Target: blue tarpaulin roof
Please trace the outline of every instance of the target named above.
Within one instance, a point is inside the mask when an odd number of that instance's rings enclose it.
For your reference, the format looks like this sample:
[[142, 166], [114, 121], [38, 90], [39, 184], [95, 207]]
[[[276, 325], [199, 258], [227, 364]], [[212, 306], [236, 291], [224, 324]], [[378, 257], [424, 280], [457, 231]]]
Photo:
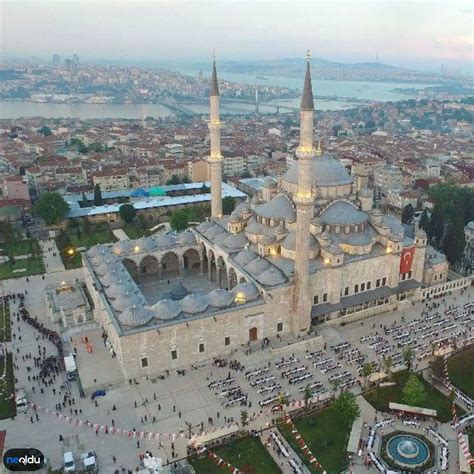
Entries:
[[131, 192], [131, 196], [134, 197], [148, 197], [149, 195], [149, 193], [145, 190], [143, 188], [139, 188]]

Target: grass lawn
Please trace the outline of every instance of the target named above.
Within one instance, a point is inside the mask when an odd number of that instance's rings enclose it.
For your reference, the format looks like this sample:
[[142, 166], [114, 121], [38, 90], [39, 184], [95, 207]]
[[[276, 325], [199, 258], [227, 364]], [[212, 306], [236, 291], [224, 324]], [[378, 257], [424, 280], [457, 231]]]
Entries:
[[[16, 260], [14, 264], [12, 265], [8, 262], [0, 264], [0, 279], [6, 279], [22, 277], [38, 274], [44, 273], [44, 265], [41, 257], [37, 257], [39, 258], [34, 258], [22, 260]], [[22, 272], [14, 272], [12, 270], [26, 268], [26, 271]]]
[[21, 255], [25, 255], [30, 254], [32, 249], [36, 249], [39, 254], [40, 250], [38, 242], [36, 239], [26, 239], [28, 240], [15, 241], [15, 242], [0, 244], [1, 249], [2, 247], [4, 255], [15, 255], [13, 256]]
[[0, 342], [6, 342], [11, 340], [11, 326], [9, 308], [8, 303], [4, 309], [0, 306]]
[[[313, 454], [323, 466], [327, 472], [331, 474], [340, 472], [347, 467], [347, 457], [346, 450], [351, 427], [348, 427], [341, 417], [339, 413], [332, 408], [328, 408], [323, 411], [293, 419], [295, 426]], [[320, 474], [320, 470], [309, 464], [309, 459], [301, 450], [294, 437], [286, 426], [285, 425], [278, 427], [285, 438], [312, 472]]]
[[[365, 399], [374, 406], [378, 411], [389, 412], [389, 402], [404, 403], [402, 396], [402, 390], [410, 374], [410, 371], [403, 371], [393, 374], [393, 381], [397, 383], [394, 386], [380, 387], [364, 394]], [[419, 404], [420, 407], [437, 410], [438, 418], [441, 422], [449, 422], [452, 418], [451, 405], [447, 398], [439, 391], [420, 376], [418, 376], [426, 391], [427, 396], [424, 402]], [[458, 407], [458, 416], [463, 413], [462, 409]]]
[[0, 420], [6, 419], [16, 415], [16, 409], [14, 400], [11, 396], [14, 392], [14, 385], [13, 370], [12, 355], [8, 354], [7, 358], [0, 358], [0, 374], [3, 375], [5, 367], [4, 365], [6, 361], [6, 379], [0, 379]]
[[[281, 472], [278, 466], [262, 444], [259, 439], [252, 437], [248, 437], [238, 440], [233, 440], [223, 446], [212, 449], [214, 453], [235, 467], [247, 473], [258, 474], [278, 474]], [[197, 474], [219, 474], [228, 471], [218, 466], [212, 461], [207, 458], [199, 459], [195, 457], [188, 459]]]
[[448, 358], [448, 369], [450, 378], [452, 383], [461, 390], [466, 393], [469, 397], [474, 398], [474, 347], [470, 347]]
[[[82, 233], [80, 238], [74, 233], [69, 234], [72, 245], [77, 248], [80, 247], [84, 247], [87, 249], [97, 244], [109, 243], [117, 240], [111, 230], [107, 229], [96, 229], [92, 227], [90, 231], [86, 234]], [[61, 257], [66, 269], [78, 268], [82, 266], [82, 259], [80, 250], [76, 252], [72, 258], [59, 249]], [[55, 243], [58, 243], [57, 239]]]
[[145, 229], [145, 231], [142, 229], [138, 222], [133, 222], [135, 223], [125, 224], [123, 225], [122, 229], [132, 241], [133, 240], [143, 237], [144, 235], [147, 236], [151, 235], [151, 233], [149, 229]]

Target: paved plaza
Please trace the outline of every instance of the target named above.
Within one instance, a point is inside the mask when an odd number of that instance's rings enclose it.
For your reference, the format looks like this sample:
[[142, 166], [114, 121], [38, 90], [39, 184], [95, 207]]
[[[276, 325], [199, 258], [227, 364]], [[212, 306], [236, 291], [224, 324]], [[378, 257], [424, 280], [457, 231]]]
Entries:
[[[272, 341], [263, 348], [260, 342], [239, 348], [227, 361], [226, 367], [218, 367], [211, 361], [198, 367], [187, 368], [184, 375], [163, 373], [149, 379], [122, 381], [119, 363], [103, 344], [100, 329], [67, 335], [65, 353], [77, 349], [77, 364], [84, 387], [89, 394], [94, 388], [107, 388], [105, 397], [97, 398], [97, 407], [90, 397], [80, 399], [78, 387], [72, 382], [72, 395], [76, 402], [60, 411], [64, 415], [120, 429], [166, 433], [211, 431], [239, 420], [243, 408], [251, 417], [264, 410], [268, 413], [271, 403], [262, 406], [263, 401], [273, 398], [281, 391], [287, 393], [291, 401], [303, 399], [302, 388], [311, 383], [316, 394], [323, 395], [334, 388], [334, 379], [360, 392], [357, 361], [380, 363], [383, 356], [393, 355], [395, 361], [401, 360], [398, 354], [404, 349], [397, 346], [408, 338], [393, 339], [403, 332], [406, 325], [422, 318], [423, 303], [412, 304], [410, 301], [398, 310], [344, 326], [330, 326], [326, 324], [316, 327], [317, 337], [314, 334], [296, 342], [294, 339]], [[122, 466], [129, 469], [139, 466], [139, 455], [149, 449], [165, 461], [171, 461], [171, 439], [163, 438], [162, 440], [130, 439], [100, 432], [97, 436], [91, 428], [77, 427], [60, 420], [56, 416], [38, 410], [39, 422], [30, 408], [28, 413], [19, 413], [15, 420], [2, 420], [2, 427], [7, 430], [6, 449], [24, 445], [33, 446], [43, 451], [53, 467], [61, 468], [63, 451], [72, 450], [77, 457], [83, 452], [93, 448], [97, 453], [100, 472], [113, 472]], [[23, 361], [22, 356], [30, 353], [36, 355], [39, 346], [45, 347], [48, 354], [54, 354], [53, 344], [37, 338], [37, 332], [21, 320], [18, 323], [16, 315], [12, 317], [12, 331], [16, 338], [11, 341], [17, 369], [14, 371], [20, 385], [25, 386], [29, 401], [53, 410], [62, 397], [59, 392], [65, 378], [59, 377], [55, 383], [39, 393], [39, 386], [27, 377], [35, 373], [36, 368], [28, 372], [29, 360]], [[471, 335], [473, 322], [466, 324], [466, 319], [448, 321], [438, 326], [435, 335], [423, 339], [435, 323], [444, 318], [445, 307], [464, 304], [472, 299], [472, 288], [446, 297], [440, 307], [428, 313], [433, 314], [438, 311], [444, 315], [425, 324], [419, 321], [416, 324], [421, 328], [410, 347], [421, 346], [415, 353], [415, 370], [427, 367], [427, 358], [420, 358], [430, 347], [430, 341], [464, 331], [463, 337]], [[82, 268], [3, 282], [5, 293], [28, 291], [24, 303], [31, 316], [37, 316], [47, 327], [59, 330], [47, 320], [43, 285], [82, 278]], [[455, 433], [448, 428], [443, 428], [450, 443], [451, 462], [448, 472], [455, 472], [455, 461], [458, 455]], [[363, 421], [373, 423], [375, 410], [365, 401], [361, 401]], [[174, 440], [177, 457], [185, 457], [187, 440], [179, 437]], [[260, 416], [250, 423], [249, 428], [261, 429], [270, 420], [270, 414]], [[384, 326], [401, 325], [402, 327], [388, 335], [384, 333]], [[94, 351], [88, 352], [80, 337], [86, 335]], [[368, 472], [365, 466], [355, 465], [356, 472]], [[243, 397], [247, 407], [231, 401]], [[10, 304], [14, 314], [18, 312], [18, 302]], [[344, 346], [344, 356], [333, 346]], [[377, 337], [382, 337], [382, 344], [377, 344]], [[239, 361], [229, 367], [229, 360]], [[289, 472], [286, 465], [283, 472]]]

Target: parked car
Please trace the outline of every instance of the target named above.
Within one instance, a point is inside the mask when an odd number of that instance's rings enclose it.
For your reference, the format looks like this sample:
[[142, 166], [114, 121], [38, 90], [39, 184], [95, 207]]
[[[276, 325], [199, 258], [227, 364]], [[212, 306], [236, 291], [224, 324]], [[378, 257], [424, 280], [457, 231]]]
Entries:
[[81, 458], [85, 472], [91, 473], [95, 473], [98, 472], [97, 461], [96, 453], [94, 451], [91, 451], [81, 454]]
[[63, 456], [64, 460], [64, 470], [67, 472], [71, 472], [76, 470], [76, 467], [73, 453], [70, 451], [66, 452], [65, 452]]

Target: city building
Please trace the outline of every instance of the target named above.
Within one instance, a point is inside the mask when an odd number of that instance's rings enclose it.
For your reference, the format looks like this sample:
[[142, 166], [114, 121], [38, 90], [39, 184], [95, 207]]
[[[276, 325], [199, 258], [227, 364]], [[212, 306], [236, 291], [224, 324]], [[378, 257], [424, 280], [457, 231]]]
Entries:
[[8, 176], [4, 178], [2, 187], [3, 193], [3, 197], [9, 200], [21, 200], [30, 201], [30, 195], [29, 190], [28, 183], [26, 179], [19, 175], [13, 176]]
[[[405, 299], [418, 300], [425, 281], [440, 283], [448, 278], [444, 255], [438, 254], [435, 261], [427, 261], [426, 234], [419, 230], [415, 234], [402, 225], [396, 217], [373, 208], [366, 192], [360, 194], [344, 166], [319, 145], [314, 147], [313, 119], [314, 109], [309, 58], [308, 57], [300, 114], [300, 139], [293, 163], [285, 174], [278, 179], [266, 178], [260, 191], [247, 201], [240, 203], [230, 215], [222, 216], [222, 156], [220, 146], [219, 94], [215, 64], [211, 84], [211, 115], [209, 125], [211, 133], [210, 169], [211, 173], [211, 218], [192, 229], [173, 235], [158, 235], [133, 241], [121, 241], [110, 247], [99, 244], [83, 254], [85, 280], [95, 306], [95, 314], [116, 354], [126, 378], [139, 377], [194, 364], [217, 356], [228, 355], [241, 345], [289, 334], [296, 336], [308, 332], [312, 326], [326, 320], [351, 321], [396, 308]], [[424, 275], [428, 267], [432, 275]]]

